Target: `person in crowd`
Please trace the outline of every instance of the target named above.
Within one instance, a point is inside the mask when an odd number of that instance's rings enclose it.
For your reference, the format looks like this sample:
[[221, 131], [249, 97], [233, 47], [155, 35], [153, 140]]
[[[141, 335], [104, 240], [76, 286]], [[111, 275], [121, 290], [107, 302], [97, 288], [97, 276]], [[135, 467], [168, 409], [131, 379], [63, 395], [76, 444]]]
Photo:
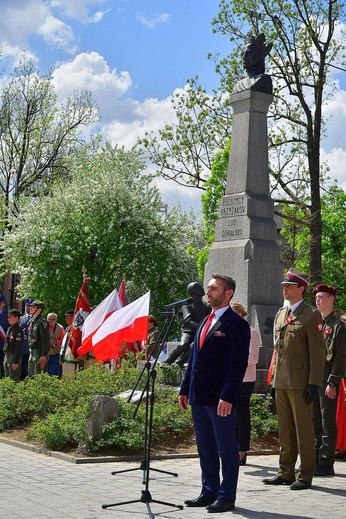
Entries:
[[192, 298], [192, 302], [182, 306], [180, 313], [182, 318], [181, 337], [179, 345], [169, 356], [166, 362], [169, 364], [175, 362], [182, 367], [189, 359], [191, 346], [193, 342], [196, 332], [201, 321], [203, 319], [210, 314], [210, 308], [202, 299], [205, 294], [204, 290], [200, 283], [196, 282], [193, 282], [187, 285], [187, 293]]
[[346, 374], [346, 329], [342, 321], [335, 311], [334, 306], [336, 295], [336, 291], [335, 287], [324, 284], [319, 284], [313, 290], [317, 308], [321, 313], [323, 320], [323, 331], [325, 346], [325, 354], [326, 358], [324, 370], [323, 385], [319, 389], [313, 404], [313, 418], [315, 434], [317, 463], [317, 467], [315, 473], [316, 476], [327, 476], [334, 475], [334, 462], [338, 432], [336, 419], [337, 405], [340, 381]]
[[20, 378], [22, 353], [23, 331], [19, 324], [19, 318], [22, 316], [18, 309], [11, 309], [8, 313], [9, 328], [8, 328], [4, 345], [4, 367], [5, 375], [16, 382], [19, 382]]
[[[237, 410], [237, 421], [239, 444], [239, 449], [240, 465], [246, 465], [247, 453], [250, 448], [251, 430], [250, 407], [250, 399], [255, 387], [256, 375], [256, 364], [258, 363], [259, 353], [259, 349], [261, 345], [261, 340], [259, 332], [254, 328], [250, 326], [251, 336], [249, 354], [247, 367], [243, 381], [240, 390], [240, 401]], [[244, 307], [241, 303], [236, 301], [230, 303], [232, 310], [237, 313], [240, 317], [245, 318], [248, 314]]]
[[151, 357], [156, 358], [160, 351], [160, 346], [161, 346], [160, 342], [157, 342], [159, 335], [159, 331], [157, 325], [157, 321], [153, 315], [149, 315], [148, 320], [148, 336], [146, 341], [144, 342], [143, 346], [145, 350], [145, 354], [147, 359]]
[[[236, 284], [232, 278], [214, 273], [207, 287], [207, 299], [212, 311], [197, 330], [188, 365], [180, 390], [179, 403], [181, 410], [187, 410], [188, 402], [191, 406], [202, 475], [202, 487], [200, 496], [194, 499], [184, 501], [187, 507], [206, 507], [208, 511], [213, 513], [224, 512], [235, 509], [236, 491], [239, 469], [239, 455], [236, 422], [236, 407], [239, 397], [240, 388], [246, 369], [249, 354], [250, 328], [247, 322], [234, 312], [229, 305], [234, 293]], [[220, 483], [220, 458], [222, 466], [222, 480]]]
[[79, 361], [75, 359], [70, 348], [68, 344], [68, 340], [72, 323], [73, 325], [74, 310], [70, 309], [65, 312], [65, 320], [66, 324], [65, 333], [63, 337], [62, 343], [60, 351], [60, 363], [62, 367], [62, 377], [69, 375], [75, 375], [75, 374], [79, 367]]
[[6, 299], [4, 295], [0, 293], [0, 379], [4, 377], [4, 345], [8, 324], [6, 305]]
[[48, 363], [48, 374], [51, 375], [60, 376], [61, 367], [59, 362], [60, 356], [60, 351], [62, 342], [65, 332], [64, 327], [57, 322], [57, 313], [52, 312], [47, 315], [47, 319], [49, 324], [50, 342], [49, 358]]
[[[279, 465], [279, 471], [274, 477], [264, 478], [263, 482], [267, 485], [290, 485], [290, 490], [301, 490], [310, 488], [316, 466], [314, 431], [312, 417], [312, 403], [322, 382], [325, 356], [325, 350], [322, 331], [322, 317], [319, 311], [304, 302], [303, 296], [308, 286], [307, 275], [292, 269], [285, 275], [282, 285], [284, 298], [288, 304], [281, 308], [276, 315], [274, 325], [274, 347], [275, 351], [272, 393], [276, 401], [280, 450]], [[301, 463], [300, 468], [295, 469], [298, 453]]]
[[21, 316], [19, 320], [19, 324], [23, 331], [22, 352], [22, 357], [20, 379], [21, 381], [25, 379], [28, 375], [28, 364], [30, 352], [29, 347], [29, 328], [31, 319], [30, 306], [33, 300], [29, 298], [25, 299], [25, 306], [24, 315]]
[[45, 308], [45, 306], [43, 302], [39, 300], [34, 300], [30, 305], [31, 321], [29, 331], [29, 346], [30, 352], [28, 368], [28, 376], [31, 377], [42, 372], [47, 372], [49, 349], [50, 351], [50, 343], [49, 324], [42, 314]]

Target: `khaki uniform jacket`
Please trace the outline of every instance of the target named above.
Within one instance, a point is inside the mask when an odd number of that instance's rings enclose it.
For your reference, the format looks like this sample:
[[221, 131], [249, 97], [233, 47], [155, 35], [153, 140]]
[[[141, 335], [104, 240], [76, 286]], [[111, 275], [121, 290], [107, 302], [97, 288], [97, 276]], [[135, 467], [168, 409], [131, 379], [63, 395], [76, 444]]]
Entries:
[[337, 314], [334, 311], [323, 319], [324, 326], [323, 329], [326, 351], [326, 367], [329, 375], [326, 383], [331, 383], [337, 386], [342, 378], [345, 378], [346, 374], [346, 328], [343, 322]]
[[325, 358], [325, 348], [323, 336], [322, 316], [318, 310], [302, 301], [300, 304], [289, 317], [289, 308], [284, 307], [279, 310], [276, 316], [274, 326], [275, 353], [273, 387], [277, 389], [304, 389], [309, 384], [322, 386]]

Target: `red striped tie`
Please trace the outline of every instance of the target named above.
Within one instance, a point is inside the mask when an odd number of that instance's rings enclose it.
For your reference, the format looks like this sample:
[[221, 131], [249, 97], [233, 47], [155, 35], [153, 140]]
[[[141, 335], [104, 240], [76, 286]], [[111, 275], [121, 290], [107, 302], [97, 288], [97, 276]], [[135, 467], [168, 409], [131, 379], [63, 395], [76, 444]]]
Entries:
[[209, 330], [212, 321], [215, 316], [215, 314], [213, 311], [208, 317], [204, 326], [201, 332], [199, 345], [200, 349], [202, 347], [206, 336]]

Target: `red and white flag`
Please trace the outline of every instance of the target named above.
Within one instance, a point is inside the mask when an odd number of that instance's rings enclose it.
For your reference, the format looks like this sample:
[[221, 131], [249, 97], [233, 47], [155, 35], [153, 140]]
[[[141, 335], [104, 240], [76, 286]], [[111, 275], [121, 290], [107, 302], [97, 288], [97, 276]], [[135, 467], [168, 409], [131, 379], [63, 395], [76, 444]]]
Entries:
[[79, 353], [77, 351], [81, 344], [82, 338], [82, 328], [85, 320], [90, 313], [91, 309], [90, 304], [88, 289], [88, 283], [91, 279], [87, 277], [84, 277], [83, 282], [78, 294], [76, 303], [74, 311], [73, 323], [71, 327], [69, 336], [68, 340], [68, 344], [74, 357], [77, 358]]
[[1, 325], [0, 326], [0, 338], [1, 340], [5, 340], [6, 338], [6, 333]]
[[78, 350], [78, 354], [83, 355], [92, 350], [92, 338], [96, 332], [107, 318], [114, 312], [123, 307], [123, 304], [116, 289], [114, 289], [87, 317], [84, 323], [82, 331], [82, 343]]
[[96, 359], [100, 362], [104, 362], [108, 360], [113, 359], [119, 355], [123, 343], [129, 342], [133, 342], [147, 339], [148, 331], [148, 322], [150, 299], [150, 291], [135, 301], [112, 313], [103, 323], [92, 337], [93, 353]]
[[122, 306], [126, 306], [127, 305], [127, 301], [125, 291], [125, 281], [123, 278], [122, 280], [119, 287], [118, 293], [119, 297], [122, 302]]

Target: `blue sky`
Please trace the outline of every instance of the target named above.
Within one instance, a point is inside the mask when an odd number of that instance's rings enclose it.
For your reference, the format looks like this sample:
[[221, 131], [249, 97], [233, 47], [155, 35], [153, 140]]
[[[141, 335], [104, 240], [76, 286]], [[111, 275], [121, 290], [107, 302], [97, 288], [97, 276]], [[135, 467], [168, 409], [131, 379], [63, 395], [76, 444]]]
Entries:
[[[211, 21], [218, 11], [218, 1], [184, 0], [149, 0], [77, 1], [69, 0], [60, 4], [89, 4], [88, 16], [79, 19], [60, 14], [63, 10], [58, 8], [50, 10], [70, 28], [74, 36], [63, 45], [55, 46], [47, 44], [47, 40], [37, 34], [31, 34], [26, 40], [32, 51], [39, 57], [41, 69], [45, 70], [60, 61], [65, 61], [69, 56], [77, 53], [95, 51], [104, 57], [110, 68], [119, 71], [129, 71], [133, 83], [127, 94], [143, 101], [146, 97], [165, 97], [171, 94], [174, 88], [185, 85], [186, 79], [197, 73], [203, 78], [205, 86], [214, 86], [217, 77], [213, 72], [212, 65], [206, 58], [208, 52], [222, 49], [225, 53], [229, 48], [227, 38], [212, 34]], [[58, 4], [60, 2], [32, 2], [36, 4]], [[12, 5], [24, 3], [14, 0], [7, 2]], [[92, 22], [93, 18], [97, 18], [99, 12], [100, 20]]]
[[[100, 108], [102, 118], [101, 122], [103, 135], [109, 140], [125, 146], [132, 146], [144, 132], [161, 128], [164, 124], [174, 122], [171, 101], [173, 93], [185, 87], [187, 78], [199, 75], [201, 84], [209, 91], [218, 84], [211, 62], [207, 60], [207, 54], [217, 52], [224, 57], [230, 50], [230, 44], [226, 36], [212, 34], [211, 22], [218, 12], [219, 0], [0, 0], [1, 13], [0, 24], [0, 45], [3, 54], [2, 65], [16, 63], [24, 50], [36, 60], [38, 69], [43, 73], [54, 67], [53, 79], [59, 98], [64, 99], [75, 89], [89, 89]], [[340, 128], [345, 127], [346, 113], [346, 91], [341, 88], [327, 106], [327, 115], [332, 116], [321, 159], [329, 161], [332, 173], [346, 189], [346, 138]], [[200, 208], [200, 192], [192, 189], [183, 190], [173, 184], [161, 181], [159, 186], [164, 197], [170, 203], [181, 201], [184, 207]], [[346, 76], [339, 73], [338, 80]]]

